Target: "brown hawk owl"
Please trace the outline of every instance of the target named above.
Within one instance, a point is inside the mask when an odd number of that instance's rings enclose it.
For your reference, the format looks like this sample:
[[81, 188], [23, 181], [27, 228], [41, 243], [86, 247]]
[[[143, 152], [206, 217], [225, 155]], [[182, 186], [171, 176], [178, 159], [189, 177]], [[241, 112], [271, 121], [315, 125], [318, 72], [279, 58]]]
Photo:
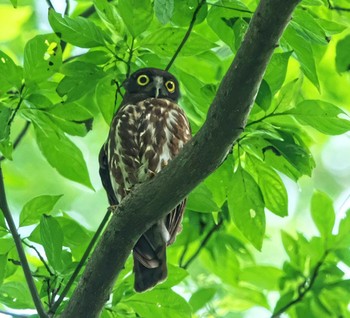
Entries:
[[[99, 158], [101, 179], [111, 205], [117, 205], [132, 189], [135, 184], [144, 182], [156, 174], [172, 160], [191, 137], [191, 133], [189, 123], [184, 112], [177, 104], [179, 96], [179, 83], [173, 75], [163, 70], [152, 68], [145, 68], [137, 71], [131, 75], [124, 85], [126, 92], [120, 107], [112, 121], [108, 138], [101, 150]], [[185, 206], [185, 200], [171, 211], [160, 221], [155, 224], [140, 237], [133, 250], [135, 281], [134, 287], [136, 291], [141, 292], [151, 288], [167, 277], [166, 252], [166, 246], [173, 243], [177, 234], [181, 228], [181, 222]]]

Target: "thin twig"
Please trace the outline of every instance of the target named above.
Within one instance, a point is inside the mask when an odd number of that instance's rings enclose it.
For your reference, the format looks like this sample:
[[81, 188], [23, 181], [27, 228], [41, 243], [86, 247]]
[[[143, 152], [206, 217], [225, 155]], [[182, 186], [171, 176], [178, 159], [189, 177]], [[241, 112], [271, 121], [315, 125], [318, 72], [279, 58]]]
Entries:
[[316, 280], [322, 265], [323, 265], [326, 258], [329, 252], [330, 251], [326, 251], [323, 256], [321, 260], [317, 263], [314, 269], [313, 274], [309, 277], [305, 278], [305, 280], [299, 285], [298, 290], [298, 297], [285, 305], [279, 310], [270, 317], [272, 318], [279, 318], [282, 313], [286, 312], [289, 308], [297, 303], [301, 302], [305, 296], [312, 288]]
[[46, 0], [47, 3], [49, 7], [55, 10], [53, 5], [51, 1], [52, 0]]
[[183, 39], [177, 49], [172, 58], [168, 64], [165, 69], [167, 71], [170, 69], [176, 58], [185, 44], [189, 37], [194, 26], [197, 16], [198, 13], [202, 6], [205, 4], [206, 0], [201, 0], [198, 4], [193, 14], [192, 19], [189, 26], [187, 31]]
[[74, 282], [80, 271], [84, 265], [90, 253], [98, 239], [109, 218], [111, 214], [111, 210], [109, 208], [98, 228], [90, 242], [81, 259], [74, 272], [60, 295], [58, 299], [52, 306], [49, 311], [49, 316], [54, 315], [60, 305], [66, 296]]
[[35, 246], [32, 245], [28, 243], [23, 239], [22, 242], [24, 244], [28, 247], [34, 250], [39, 258], [50, 275], [50, 276], [54, 276], [54, 274], [49, 267], [45, 260]]
[[189, 266], [195, 259], [200, 253], [207, 243], [213, 234], [222, 226], [223, 222], [223, 218], [220, 218], [219, 222], [213, 226], [210, 230], [206, 235], [200, 245], [195, 252], [182, 267], [182, 268], [187, 269]]
[[288, 115], [290, 114], [280, 113], [272, 113], [270, 114], [269, 114], [257, 120], [249, 122], [250, 123], [247, 123], [246, 127], [248, 127], [255, 124], [259, 123], [265, 120], [265, 119], [277, 116], [283, 116]]
[[64, 1], [66, 2], [66, 7], [64, 13], [64, 15], [68, 15], [69, 13], [70, 8], [70, 4], [69, 0]]
[[131, 60], [133, 55], [134, 45], [134, 39], [132, 36], [131, 46], [129, 50], [129, 55], [127, 63], [127, 66], [126, 79], [128, 79], [130, 74], [131, 67], [130, 63], [131, 65]]
[[[121, 87], [118, 81], [114, 80], [114, 84], [115, 83], [117, 87], [117, 91], [123, 99], [124, 96], [123, 93], [121, 91]], [[116, 103], [116, 100], [115, 101]]]
[[20, 94], [20, 98], [16, 107], [13, 112], [11, 117], [8, 122], [7, 125], [10, 127], [20, 107], [23, 101], [22, 93], [25, 86], [24, 84], [23, 84], [20, 89], [19, 94]]
[[179, 260], [179, 267], [183, 267], [184, 259], [186, 255], [188, 250], [189, 244], [188, 239], [185, 245], [182, 253]]
[[[15, 140], [13, 145], [13, 149], [16, 149], [20, 142], [27, 132], [31, 123], [28, 121], [26, 121], [25, 125], [20, 132]], [[4, 156], [0, 156], [0, 162], [6, 159]]]
[[15, 243], [22, 267], [30, 292], [34, 303], [37, 310], [38, 314], [41, 318], [48, 317], [45, 312], [44, 308], [39, 296], [33, 277], [31, 273], [29, 265], [23, 248], [20, 236], [18, 232], [10, 211], [8, 205], [5, 190], [3, 177], [1, 165], [0, 166], [0, 207], [3, 212], [5, 218]]
[[349, 12], [350, 12], [350, 8], [346, 8], [338, 6], [333, 6], [330, 0], [328, 0], [328, 6], [330, 10], [340, 11]]

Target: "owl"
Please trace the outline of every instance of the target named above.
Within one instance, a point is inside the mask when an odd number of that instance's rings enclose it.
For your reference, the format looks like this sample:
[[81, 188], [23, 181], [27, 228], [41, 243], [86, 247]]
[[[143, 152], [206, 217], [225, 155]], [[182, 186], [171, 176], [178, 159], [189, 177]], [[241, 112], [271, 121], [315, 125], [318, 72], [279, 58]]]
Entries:
[[[137, 71], [130, 76], [123, 85], [126, 91], [121, 104], [112, 121], [108, 137], [100, 152], [99, 159], [101, 180], [106, 191], [110, 205], [117, 205], [129, 193], [133, 190], [134, 185], [142, 183], [150, 179], [168, 164], [191, 138], [191, 132], [188, 120], [184, 112], [177, 103], [180, 95], [179, 84], [173, 75], [165, 71], [154, 68], [145, 68]], [[181, 229], [181, 223], [185, 207], [185, 199], [162, 219], [156, 223], [140, 237], [133, 250], [135, 280], [134, 287], [137, 292], [141, 292], [153, 287], [167, 278], [166, 247], [174, 242], [176, 235]]]

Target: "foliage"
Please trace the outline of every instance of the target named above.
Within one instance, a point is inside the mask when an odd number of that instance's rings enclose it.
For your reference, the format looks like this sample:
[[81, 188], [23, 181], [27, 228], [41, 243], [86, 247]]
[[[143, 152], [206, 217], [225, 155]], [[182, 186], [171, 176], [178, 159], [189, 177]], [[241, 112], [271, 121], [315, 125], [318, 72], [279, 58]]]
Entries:
[[[350, 13], [346, 9], [346, 1], [304, 0], [296, 10], [268, 67], [244, 132], [220, 168], [190, 194], [183, 232], [169, 251], [169, 279], [148, 293], [136, 294], [133, 290], [132, 261], [128, 260], [101, 317], [232, 317], [232, 312], [240, 312], [255, 307], [264, 307], [272, 318], [286, 311], [290, 317], [349, 317], [350, 284], [340, 264], [350, 268], [350, 210], [336, 227], [332, 198], [317, 190], [311, 199], [311, 217], [320, 234], [308, 237], [300, 232], [292, 235], [282, 230], [281, 239], [285, 252], [282, 268], [257, 262], [254, 249], [261, 250], [266, 240], [266, 217], [271, 213], [283, 218], [288, 215], [287, 178], [297, 183], [304, 176], [311, 176], [316, 164], [311, 150], [324, 135], [340, 135], [350, 130], [350, 121], [335, 85], [349, 85], [349, 39]], [[258, 1], [227, 0], [200, 2], [193, 0], [158, 0], [79, 1], [69, 15], [63, 16], [50, 7], [47, 18], [52, 29], [49, 33], [39, 32], [34, 21], [38, 13], [28, 8], [29, 1], [10, 1], [16, 8], [10, 13], [16, 16], [23, 10], [30, 10], [31, 17], [18, 18], [19, 32], [9, 39], [5, 38], [0, 53], [0, 151], [4, 159], [12, 160], [18, 132], [23, 122], [30, 122], [34, 132], [32, 136], [46, 160], [62, 176], [91, 189], [96, 188], [96, 181], [91, 179], [79, 138], [89, 138], [92, 121], [100, 122], [101, 116], [108, 125], [121, 100], [123, 82], [130, 72], [147, 65], [165, 69], [191, 25], [193, 14], [198, 10], [191, 34], [170, 68], [181, 84], [182, 95], [181, 104], [189, 118], [194, 134], [200, 129], [222, 77], [240, 45]], [[80, 221], [54, 207], [69, 190], [59, 195], [37, 193], [20, 210], [18, 226], [27, 249], [27, 254], [40, 296], [47, 309], [51, 309], [72, 275], [93, 235]], [[34, 308], [29, 291], [26, 287], [12, 236], [2, 214], [0, 215], [0, 308], [23, 309]], [[343, 73], [342, 79], [330, 84], [326, 82], [328, 69], [320, 68], [322, 59], [332, 63], [331, 72]], [[280, 295], [276, 303], [271, 303], [269, 294]], [[32, 29], [25, 37], [20, 34], [27, 26]], [[4, 2], [0, 6], [8, 11], [11, 3]], [[101, 213], [105, 208], [106, 201], [103, 206], [93, 207]], [[58, 313], [65, 308], [65, 300], [59, 308]], [[84, 11], [88, 5], [94, 5], [90, 11]]]

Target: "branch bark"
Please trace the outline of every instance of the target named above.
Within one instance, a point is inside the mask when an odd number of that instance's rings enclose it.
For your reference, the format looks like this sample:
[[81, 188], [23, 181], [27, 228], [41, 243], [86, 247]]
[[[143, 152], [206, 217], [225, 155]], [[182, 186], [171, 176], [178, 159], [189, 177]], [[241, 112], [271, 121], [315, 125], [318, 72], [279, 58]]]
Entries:
[[108, 298], [115, 281], [140, 234], [145, 232], [150, 226], [174, 207], [196, 187], [199, 183], [219, 166], [232, 146], [243, 130], [252, 105], [255, 98], [265, 70], [278, 41], [290, 19], [292, 13], [299, 0], [261, 0], [259, 5], [252, 19], [244, 40], [233, 62], [221, 83], [216, 96], [209, 110], [207, 119], [202, 128], [175, 159], [153, 179], [139, 186], [127, 197], [119, 205], [89, 261], [78, 285], [61, 317], [65, 318], [82, 317], [97, 317]]

